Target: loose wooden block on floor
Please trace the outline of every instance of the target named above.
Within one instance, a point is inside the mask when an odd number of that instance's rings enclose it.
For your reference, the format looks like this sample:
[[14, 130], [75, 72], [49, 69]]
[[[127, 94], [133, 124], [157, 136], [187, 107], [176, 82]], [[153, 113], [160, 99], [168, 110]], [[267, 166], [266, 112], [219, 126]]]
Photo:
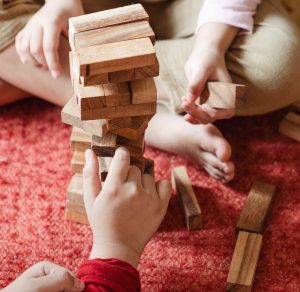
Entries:
[[102, 119], [112, 119], [126, 117], [142, 116], [149, 115], [154, 115], [156, 112], [156, 102], [152, 102], [154, 103], [137, 104], [133, 104], [129, 105], [112, 107], [106, 108], [97, 108], [91, 109], [81, 110], [81, 120], [92, 120], [101, 118]]
[[72, 172], [73, 174], [77, 173], [81, 174], [83, 170], [83, 168], [85, 164], [85, 153], [81, 151], [74, 151], [72, 156], [71, 163]]
[[135, 80], [131, 81], [130, 84], [132, 96], [132, 103], [135, 104], [148, 103], [155, 102], [157, 99], [157, 92], [155, 83], [153, 78], [146, 78], [148, 79]]
[[185, 167], [181, 166], [182, 167], [177, 167], [172, 170], [172, 185], [177, 195], [181, 205], [184, 215], [187, 227], [190, 230], [194, 230], [202, 228], [202, 219], [201, 210], [199, 205], [195, 194], [193, 189]]
[[70, 18], [69, 21], [69, 31], [72, 36], [77, 33], [96, 29], [106, 27], [122, 24], [135, 22], [142, 21], [148, 21], [149, 17], [145, 10], [140, 3], [139, 4], [131, 5], [117, 8], [88, 14]]
[[214, 108], [225, 109], [235, 109], [242, 100], [242, 99], [245, 94], [246, 86], [244, 85], [230, 83], [220, 82], [208, 82], [206, 88], [203, 93], [201, 97], [201, 104], [204, 103]]
[[83, 152], [88, 149], [91, 148], [92, 135], [89, 133], [79, 128], [73, 127], [71, 135], [70, 140], [71, 149], [74, 151], [81, 151]]
[[108, 27], [91, 30], [78, 33], [74, 35], [74, 38], [70, 37], [74, 50], [85, 47], [110, 43], [141, 38], [149, 37], [154, 45], [155, 39], [154, 33], [148, 21], [139, 21], [141, 22], [128, 23], [116, 25]]
[[294, 112], [289, 112], [280, 123], [279, 126], [279, 133], [288, 137], [296, 141], [300, 142], [300, 114], [292, 113]]
[[80, 111], [79, 107], [76, 102], [76, 98], [74, 95], [67, 103], [62, 110], [61, 114], [61, 118], [63, 122], [74, 127], [80, 128], [87, 132], [101, 137], [101, 136], [105, 135], [108, 131], [108, 127], [105, 120], [101, 120], [97, 119], [90, 121], [82, 121], [80, 118]]
[[251, 291], [258, 261], [262, 244], [262, 235], [259, 234], [240, 231], [237, 240], [235, 248], [230, 267], [230, 269], [227, 280], [227, 291]]
[[268, 211], [276, 191], [276, 187], [272, 185], [257, 181], [254, 182], [246, 201], [242, 211], [238, 222], [236, 228], [236, 232], [241, 230], [258, 233], [262, 233], [265, 221], [267, 217]]
[[78, 73], [79, 71], [80, 76], [87, 76], [112, 72], [153, 65], [156, 61], [155, 50], [150, 38], [140, 38], [142, 39], [137, 39], [125, 41], [81, 48], [76, 51], [74, 58], [74, 65]]

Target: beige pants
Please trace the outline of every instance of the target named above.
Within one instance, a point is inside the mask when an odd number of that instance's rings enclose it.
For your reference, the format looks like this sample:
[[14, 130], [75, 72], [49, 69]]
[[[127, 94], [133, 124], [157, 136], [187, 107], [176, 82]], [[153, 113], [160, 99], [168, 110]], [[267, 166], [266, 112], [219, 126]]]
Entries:
[[[237, 111], [237, 115], [251, 115], [267, 113], [285, 107], [300, 98], [300, 35], [298, 29], [286, 11], [280, 0], [263, 0], [255, 17], [255, 26], [253, 35], [237, 36], [226, 56], [227, 67], [234, 82], [248, 85], [247, 102]], [[187, 81], [184, 71], [184, 65], [188, 58], [193, 47], [193, 35], [196, 25], [197, 19], [203, 0], [170, 0], [153, 3], [142, 3], [150, 16], [150, 21], [158, 39], [156, 45], [157, 53], [160, 64], [160, 79], [164, 84], [168, 93], [168, 99], [159, 101], [178, 113], [182, 112], [179, 99], [186, 93]], [[86, 13], [98, 11], [143, 1], [121, 0], [82, 0]], [[2, 19], [0, 13], [0, 50], [3, 38], [13, 43], [14, 35], [6, 35], [1, 32]]]

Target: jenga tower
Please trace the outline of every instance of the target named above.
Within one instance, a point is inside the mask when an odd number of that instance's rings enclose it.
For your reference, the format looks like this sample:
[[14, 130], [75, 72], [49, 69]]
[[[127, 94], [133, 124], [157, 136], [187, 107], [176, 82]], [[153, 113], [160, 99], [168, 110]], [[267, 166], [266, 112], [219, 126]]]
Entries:
[[154, 47], [154, 33], [149, 24], [148, 14], [140, 4], [137, 4], [119, 8], [76, 17], [69, 20], [69, 39], [71, 48], [70, 57], [70, 69], [74, 95], [65, 106], [62, 111], [62, 121], [73, 127], [70, 140], [73, 153], [72, 162], [72, 169], [73, 175], [67, 191], [67, 207], [66, 214], [68, 219], [81, 223], [88, 223], [83, 200], [82, 179], [82, 170], [85, 163], [84, 152], [87, 148], [92, 148], [98, 157], [101, 171], [101, 182], [105, 180], [112, 157], [117, 147], [122, 146], [126, 147], [130, 153], [131, 164], [136, 165], [143, 172], [153, 173], [153, 161], [148, 160], [143, 157], [144, 147], [144, 134], [149, 121], [156, 111], [157, 93], [153, 77], [159, 75], [159, 67]]

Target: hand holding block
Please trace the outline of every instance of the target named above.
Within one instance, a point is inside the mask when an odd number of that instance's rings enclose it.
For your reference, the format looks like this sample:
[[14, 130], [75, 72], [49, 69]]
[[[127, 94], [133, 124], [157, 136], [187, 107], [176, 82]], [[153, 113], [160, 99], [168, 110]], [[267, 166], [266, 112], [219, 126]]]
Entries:
[[196, 197], [189, 178], [185, 166], [180, 166], [182, 167], [177, 167], [173, 169], [172, 174], [172, 183], [174, 190], [175, 190], [181, 204], [187, 226], [189, 230], [194, 230], [202, 228], [202, 221], [201, 210]]
[[138, 39], [93, 46], [78, 49], [74, 57], [74, 62], [75, 70], [82, 76], [87, 76], [136, 68], [137, 66], [140, 67], [149, 66], [155, 64], [156, 59], [154, 46], [149, 38]]
[[259, 257], [262, 244], [262, 235], [259, 234], [240, 231], [237, 240], [227, 280], [227, 291], [251, 291], [256, 269]]
[[200, 101], [201, 101], [201, 104], [205, 103], [210, 106], [214, 108], [223, 109], [236, 109], [237, 105], [244, 95], [245, 94], [246, 86], [237, 84], [221, 82], [208, 82], [206, 88], [202, 94]]
[[132, 104], [136, 104], [147, 103], [156, 102], [157, 98], [157, 92], [155, 83], [153, 78], [146, 78], [148, 79], [135, 80], [131, 81], [130, 84], [132, 95]]
[[276, 189], [276, 187], [272, 185], [256, 181], [253, 185], [248, 196], [236, 227], [236, 232], [241, 230], [258, 233], [262, 233], [264, 225], [268, 212], [270, 206], [274, 196]]
[[116, 25], [141, 21], [148, 21], [149, 17], [145, 10], [141, 4], [134, 4], [136, 5], [131, 5], [117, 8], [98, 12], [79, 16], [70, 18], [69, 21], [69, 31], [72, 36], [77, 33], [84, 31], [92, 30], [100, 28], [112, 26]]
[[61, 118], [63, 123], [70, 125], [74, 127], [80, 128], [85, 131], [90, 133], [101, 137], [105, 135], [108, 131], [108, 127], [106, 123], [106, 120], [102, 120], [82, 121], [80, 117], [80, 110], [78, 105], [76, 102], [76, 98], [74, 95], [67, 103], [63, 108], [61, 114]]
[[300, 115], [292, 112], [289, 112], [285, 117], [280, 123], [279, 126], [279, 133], [288, 137], [296, 141], [300, 142]]

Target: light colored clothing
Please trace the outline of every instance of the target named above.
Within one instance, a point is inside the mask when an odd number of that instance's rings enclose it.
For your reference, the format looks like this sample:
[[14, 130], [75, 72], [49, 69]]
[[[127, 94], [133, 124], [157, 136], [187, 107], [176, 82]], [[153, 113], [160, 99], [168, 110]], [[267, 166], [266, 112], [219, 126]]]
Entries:
[[261, 2], [261, 0], [204, 0], [203, 6], [199, 15], [198, 25], [196, 31], [204, 24], [214, 22], [222, 23], [237, 27], [243, 30], [248, 33], [251, 33], [253, 30], [254, 22], [253, 17], [256, 13], [257, 7]]

